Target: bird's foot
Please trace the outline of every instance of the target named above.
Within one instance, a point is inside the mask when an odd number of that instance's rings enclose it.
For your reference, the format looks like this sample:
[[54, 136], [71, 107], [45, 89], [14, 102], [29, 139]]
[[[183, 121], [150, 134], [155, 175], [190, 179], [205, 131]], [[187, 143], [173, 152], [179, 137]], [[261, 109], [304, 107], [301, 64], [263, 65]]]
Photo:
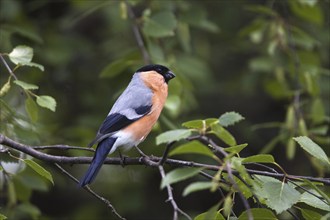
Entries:
[[122, 155], [120, 151], [118, 151], [119, 153], [120, 161], [120, 165], [123, 167], [125, 167], [125, 162], [126, 158], [129, 158], [127, 156], [123, 155]]

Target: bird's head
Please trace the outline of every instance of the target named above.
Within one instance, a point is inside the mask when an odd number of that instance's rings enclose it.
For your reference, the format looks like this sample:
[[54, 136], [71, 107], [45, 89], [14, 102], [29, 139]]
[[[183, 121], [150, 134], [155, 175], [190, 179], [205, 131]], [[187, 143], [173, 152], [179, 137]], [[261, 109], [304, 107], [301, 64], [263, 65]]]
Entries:
[[162, 65], [156, 64], [150, 64], [152, 65], [147, 65], [142, 67], [135, 72], [143, 72], [154, 71], [163, 76], [165, 80], [166, 84], [167, 83], [176, 76], [175, 75], [175, 74], [166, 67]]

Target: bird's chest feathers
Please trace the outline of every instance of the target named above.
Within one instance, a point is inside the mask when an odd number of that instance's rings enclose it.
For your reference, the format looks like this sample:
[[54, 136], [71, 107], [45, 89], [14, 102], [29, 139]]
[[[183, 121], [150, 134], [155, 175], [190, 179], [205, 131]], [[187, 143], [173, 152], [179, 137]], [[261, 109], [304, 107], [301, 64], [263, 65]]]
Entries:
[[150, 113], [128, 126], [127, 129], [132, 131], [132, 134], [134, 134], [134, 139], [138, 140], [138, 142], [139, 142], [143, 141], [150, 132], [154, 124], [155, 124], [159, 117], [165, 103], [168, 93], [168, 87], [166, 83], [164, 81], [163, 77], [157, 73], [157, 75], [148, 75], [148, 78], [143, 79], [143, 80], [147, 86], [151, 89], [153, 93], [152, 100], [152, 107]]

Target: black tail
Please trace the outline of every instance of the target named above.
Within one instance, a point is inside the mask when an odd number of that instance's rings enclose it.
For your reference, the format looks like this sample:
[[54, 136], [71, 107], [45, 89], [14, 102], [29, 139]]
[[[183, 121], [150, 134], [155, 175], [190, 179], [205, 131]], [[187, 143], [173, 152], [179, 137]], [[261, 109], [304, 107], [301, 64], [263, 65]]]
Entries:
[[114, 138], [110, 137], [103, 140], [99, 143], [98, 144], [98, 145], [91, 164], [88, 169], [84, 177], [80, 182], [79, 185], [82, 187], [86, 185], [91, 183], [94, 180], [100, 169], [103, 164], [103, 163], [110, 151], [114, 144], [116, 140], [116, 138]]

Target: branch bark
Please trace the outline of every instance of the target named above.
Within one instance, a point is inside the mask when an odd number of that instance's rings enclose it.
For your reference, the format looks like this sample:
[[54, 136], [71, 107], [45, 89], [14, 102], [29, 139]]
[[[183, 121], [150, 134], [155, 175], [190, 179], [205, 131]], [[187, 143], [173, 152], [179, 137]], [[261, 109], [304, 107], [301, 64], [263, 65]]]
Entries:
[[[72, 157], [51, 155], [46, 153], [40, 152], [34, 148], [45, 148], [50, 147], [54, 149], [70, 149], [70, 146], [64, 145], [37, 146], [32, 146], [23, 144], [15, 141], [7, 137], [0, 133], [0, 144], [4, 145], [8, 147], [27, 154], [35, 158], [46, 162], [64, 164], [90, 164], [92, 160], [92, 157]], [[301, 181], [304, 179], [308, 180], [322, 183], [326, 185], [330, 185], [330, 178], [324, 178], [305, 176], [301, 176], [278, 173], [273, 173], [273, 172], [250, 169], [245, 170], [251, 175], [261, 175], [273, 177], [279, 179], [286, 178], [295, 181]], [[167, 158], [163, 163], [175, 167], [203, 167], [205, 170], [218, 171], [220, 166], [194, 162], [190, 161], [173, 159]], [[151, 156], [147, 158], [142, 157], [130, 158], [125, 158], [124, 165], [142, 165], [154, 167], [158, 167], [159, 163], [162, 159], [162, 157]], [[107, 157], [104, 164], [122, 165], [121, 158], [111, 158]], [[232, 171], [233, 174], [237, 174], [237, 171], [233, 170]], [[225, 168], [223, 172], [228, 172]], [[71, 149], [77, 149], [75, 147]]]

